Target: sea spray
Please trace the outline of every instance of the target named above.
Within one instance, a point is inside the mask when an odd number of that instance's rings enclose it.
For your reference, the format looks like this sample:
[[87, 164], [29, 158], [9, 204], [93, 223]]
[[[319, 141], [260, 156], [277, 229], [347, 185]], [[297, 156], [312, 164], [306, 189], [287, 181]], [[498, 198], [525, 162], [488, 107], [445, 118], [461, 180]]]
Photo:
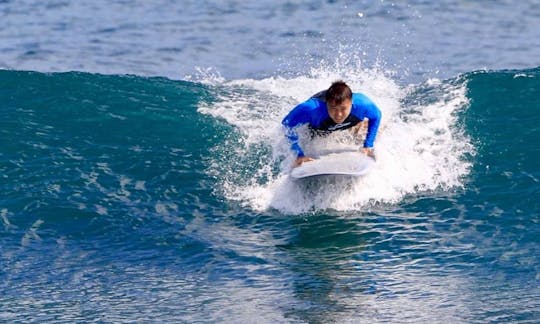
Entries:
[[[457, 82], [430, 80], [423, 84], [404, 87], [393, 81], [389, 74], [379, 69], [371, 69], [321, 66], [310, 71], [308, 75], [289, 78], [276, 77], [259, 80], [247, 80], [224, 81], [218, 85], [211, 79], [219, 98], [215, 103], [201, 105], [198, 111], [222, 120], [235, 128], [229, 137], [212, 149], [216, 163], [211, 163], [207, 171], [215, 176], [219, 184], [216, 193], [232, 200], [236, 200], [256, 210], [274, 208], [290, 214], [322, 209], [349, 210], [361, 209], [372, 203], [396, 203], [408, 195], [436, 189], [448, 190], [462, 185], [471, 164], [465, 157], [474, 150], [467, 135], [459, 123], [459, 112], [467, 107], [468, 103], [465, 92], [466, 82], [455, 80]], [[284, 137], [281, 120], [294, 106], [319, 91], [328, 87], [330, 83], [339, 79], [346, 81], [355, 92], [362, 92], [372, 99], [382, 111], [383, 119], [376, 143], [377, 165], [370, 174], [362, 178], [346, 179], [341, 178], [310, 180], [319, 182], [308, 186], [300, 181], [294, 181], [287, 176], [294, 158]], [[344, 143], [362, 145], [348, 132], [337, 132], [326, 138], [318, 139], [310, 143], [303, 142], [307, 149], [327, 148]]]

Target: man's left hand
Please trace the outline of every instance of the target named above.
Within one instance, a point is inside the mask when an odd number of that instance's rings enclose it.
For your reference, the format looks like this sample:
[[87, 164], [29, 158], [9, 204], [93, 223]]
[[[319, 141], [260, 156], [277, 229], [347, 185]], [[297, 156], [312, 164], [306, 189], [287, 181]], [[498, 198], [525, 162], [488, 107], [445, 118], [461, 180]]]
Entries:
[[375, 153], [374, 154], [374, 149], [372, 148], [362, 148], [362, 152], [368, 156], [369, 157], [370, 157], [374, 160], [376, 160]]

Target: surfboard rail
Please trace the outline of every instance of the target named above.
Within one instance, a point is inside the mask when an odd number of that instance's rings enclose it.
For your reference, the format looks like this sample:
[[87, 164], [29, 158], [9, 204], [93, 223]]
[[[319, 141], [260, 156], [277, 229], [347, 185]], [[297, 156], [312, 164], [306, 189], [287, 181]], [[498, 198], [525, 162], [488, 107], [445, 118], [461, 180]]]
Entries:
[[315, 176], [328, 175], [364, 176], [369, 173], [375, 162], [373, 159], [358, 151], [354, 152], [340, 152], [323, 155], [314, 160], [309, 162], [305, 162], [301, 165], [292, 169], [289, 175], [293, 178], [298, 179]]

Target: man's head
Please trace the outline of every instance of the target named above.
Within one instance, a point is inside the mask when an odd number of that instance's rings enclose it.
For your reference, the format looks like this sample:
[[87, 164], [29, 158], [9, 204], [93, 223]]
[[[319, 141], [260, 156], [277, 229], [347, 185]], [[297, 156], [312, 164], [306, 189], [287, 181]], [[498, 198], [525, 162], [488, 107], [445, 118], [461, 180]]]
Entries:
[[327, 91], [325, 96], [328, 112], [333, 121], [339, 124], [344, 122], [349, 115], [351, 111], [352, 103], [352, 91], [346, 83], [342, 81], [335, 81], [330, 87]]

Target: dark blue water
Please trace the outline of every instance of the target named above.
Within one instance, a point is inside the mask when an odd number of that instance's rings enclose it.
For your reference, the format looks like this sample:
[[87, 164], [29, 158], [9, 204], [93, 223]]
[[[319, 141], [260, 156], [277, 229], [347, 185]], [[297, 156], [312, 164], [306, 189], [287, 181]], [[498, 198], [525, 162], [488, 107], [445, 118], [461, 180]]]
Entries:
[[535, 0], [523, 1], [500, 0], [488, 3], [473, 1], [365, 1], [325, 1], [321, 0], [225, 2], [217, 0], [203, 1], [160, 1], [148, 2], [133, 0], [97, 1], [60, 1], [9, 0], [0, 2], [0, 67], [20, 70], [57, 71], [76, 71], [164, 76], [175, 79], [182, 79], [201, 70], [205, 73], [220, 74], [229, 79], [261, 77], [303, 73], [322, 61], [344, 60], [343, 51], [368, 65], [379, 64], [395, 72], [396, 79], [419, 82], [431, 77], [448, 78], [478, 69], [530, 68], [540, 65], [540, 39], [537, 32], [540, 26], [540, 4]]
[[[77, 3], [0, 2], [1, 25], [0, 61], [7, 69], [0, 72], [0, 322], [225, 322], [302, 323], [353, 322], [538, 322], [540, 318], [540, 218], [540, 150], [540, 75], [535, 34], [539, 7], [532, 2], [497, 2], [489, 5], [410, 2], [406, 4], [308, 1], [291, 4], [198, 2], [149, 4], [132, 1]], [[291, 159], [279, 122], [293, 105], [342, 77], [357, 91], [365, 92], [382, 108], [384, 121], [377, 143], [378, 164], [370, 174], [360, 179], [327, 178], [303, 182], [290, 181], [287, 174]], [[71, 70], [80, 72], [46, 73]]]

